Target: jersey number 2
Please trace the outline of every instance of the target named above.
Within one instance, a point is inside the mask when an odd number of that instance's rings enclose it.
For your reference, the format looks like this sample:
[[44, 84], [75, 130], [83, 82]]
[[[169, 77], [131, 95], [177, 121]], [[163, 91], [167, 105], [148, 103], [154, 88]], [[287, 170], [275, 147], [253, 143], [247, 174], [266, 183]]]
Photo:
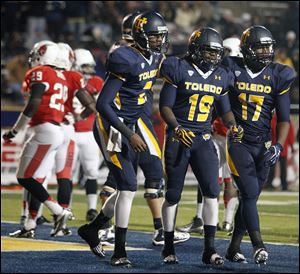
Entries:
[[68, 95], [68, 87], [60, 83], [56, 83], [53, 88], [55, 90], [53, 91], [58, 91], [58, 93], [53, 94], [50, 99], [50, 105], [49, 103], [50, 108], [53, 108], [59, 111], [64, 112], [64, 104], [67, 99]]

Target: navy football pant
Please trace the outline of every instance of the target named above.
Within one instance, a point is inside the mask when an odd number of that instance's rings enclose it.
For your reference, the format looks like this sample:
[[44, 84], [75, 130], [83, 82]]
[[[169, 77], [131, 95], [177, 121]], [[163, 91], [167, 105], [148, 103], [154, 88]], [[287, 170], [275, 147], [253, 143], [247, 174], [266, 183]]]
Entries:
[[228, 140], [228, 162], [236, 184], [239, 190], [239, 206], [235, 218], [235, 230], [240, 231], [242, 235], [247, 229], [248, 232], [255, 231], [260, 231], [259, 224], [259, 218], [256, 204], [263, 187], [263, 186], [267, 179], [269, 171], [269, 168], [264, 166], [264, 154], [266, 150], [265, 143], [248, 143], [243, 140], [243, 143], [233, 142], [233, 140]]
[[190, 165], [200, 186], [203, 196], [210, 198], [217, 198], [220, 191], [220, 187], [218, 183], [218, 159], [216, 150], [211, 139], [205, 141], [201, 135], [199, 135], [194, 138], [194, 142], [191, 149], [183, 147], [174, 137], [172, 132], [168, 132], [165, 149], [165, 165], [167, 178], [166, 185], [166, 193], [165, 198], [169, 204], [175, 204], [179, 203], [184, 184], [184, 182], [188, 166]]

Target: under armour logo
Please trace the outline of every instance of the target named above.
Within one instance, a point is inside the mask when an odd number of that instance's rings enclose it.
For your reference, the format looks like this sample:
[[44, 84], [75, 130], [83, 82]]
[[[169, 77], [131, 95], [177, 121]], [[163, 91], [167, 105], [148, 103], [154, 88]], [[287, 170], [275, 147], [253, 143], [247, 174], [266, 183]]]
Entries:
[[142, 70], [143, 68], [144, 70], [145, 64], [146, 63], [141, 63]]
[[221, 76], [215, 75], [215, 80], [221, 80]]
[[189, 77], [190, 75], [191, 77], [194, 73], [194, 71], [190, 70], [188, 70]]
[[264, 75], [263, 78], [265, 80], [270, 80], [271, 77], [269, 76]]

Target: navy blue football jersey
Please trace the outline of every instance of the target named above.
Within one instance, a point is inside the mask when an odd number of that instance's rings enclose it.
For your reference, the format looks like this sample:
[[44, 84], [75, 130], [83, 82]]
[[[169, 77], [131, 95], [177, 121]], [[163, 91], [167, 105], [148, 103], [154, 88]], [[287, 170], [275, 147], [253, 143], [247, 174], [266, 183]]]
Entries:
[[196, 133], [209, 133], [211, 129], [212, 110], [214, 104], [217, 108], [220, 115], [230, 111], [230, 106], [228, 96], [227, 94], [229, 85], [232, 85], [233, 77], [228, 69], [219, 65], [215, 69], [204, 74], [197, 66], [188, 62], [185, 58], [169, 57], [162, 64], [160, 75], [162, 77], [169, 83], [176, 87], [176, 97], [175, 102], [172, 106], [168, 105], [167, 99], [162, 93], [160, 101], [162, 105], [170, 106], [179, 124], [191, 130]]
[[[276, 106], [276, 102], [279, 97], [285, 94], [289, 91], [291, 85], [295, 78], [294, 70], [288, 66], [275, 63], [272, 63], [261, 71], [255, 74], [253, 73], [245, 66], [242, 58], [234, 57], [227, 57], [223, 59], [222, 63], [230, 69], [234, 75], [234, 86], [230, 87], [229, 95], [232, 111], [234, 114], [237, 124], [241, 125], [247, 134], [254, 136], [270, 134], [271, 124], [272, 112]], [[282, 109], [279, 111], [285, 111], [289, 114], [289, 109]]]
[[[148, 60], [136, 49], [130, 46], [121, 46], [113, 50], [109, 55], [107, 65], [107, 69], [110, 74], [112, 74], [120, 79], [124, 82], [121, 88], [118, 92], [114, 100], [112, 107], [118, 116], [124, 118], [125, 122], [132, 124], [136, 122], [142, 112], [143, 112], [147, 102], [147, 93], [152, 92], [151, 89], [156, 80], [160, 63], [163, 57], [163, 54], [152, 54]], [[151, 107], [150, 105], [152, 111], [152, 105], [150, 101]]]

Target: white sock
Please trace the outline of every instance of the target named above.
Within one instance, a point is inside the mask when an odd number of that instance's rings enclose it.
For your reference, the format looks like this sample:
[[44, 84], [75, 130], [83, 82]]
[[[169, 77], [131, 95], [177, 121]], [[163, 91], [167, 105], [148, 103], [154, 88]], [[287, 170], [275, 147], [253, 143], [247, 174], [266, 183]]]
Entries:
[[46, 200], [44, 203], [48, 208], [54, 215], [58, 215], [62, 214], [63, 210], [63, 208], [56, 202], [50, 200]]
[[202, 197], [204, 198], [203, 207], [203, 217], [204, 225], [216, 226], [218, 221], [218, 202], [217, 198], [212, 198]]
[[33, 219], [29, 217], [27, 221], [25, 222], [24, 227], [27, 231], [28, 230], [35, 229], [37, 225], [36, 223], [36, 219], [37, 218]]
[[119, 192], [116, 200], [115, 207], [115, 224], [117, 227], [126, 228], [128, 227], [129, 220], [132, 202], [135, 194], [135, 192], [129, 191], [117, 191]]
[[88, 193], [87, 198], [88, 209], [96, 209], [97, 205], [97, 201], [98, 195], [96, 194], [89, 194]]
[[119, 191], [114, 191], [105, 202], [103, 206], [102, 205], [102, 210], [105, 216], [109, 218], [112, 218], [114, 215], [116, 199], [118, 195]]
[[237, 197], [233, 197], [228, 201], [227, 206], [225, 209], [224, 216], [224, 221], [230, 224], [232, 224], [234, 215], [235, 209], [238, 204], [238, 199]]
[[175, 230], [176, 217], [177, 213], [177, 204], [172, 205], [170, 204], [165, 200], [164, 201], [162, 205], [162, 219], [164, 231], [169, 232], [171, 232]]
[[38, 211], [37, 216], [37, 218], [41, 217], [43, 214], [43, 204], [41, 204]]
[[197, 218], [201, 218], [202, 220], [203, 208], [203, 203], [198, 203], [197, 206]]

